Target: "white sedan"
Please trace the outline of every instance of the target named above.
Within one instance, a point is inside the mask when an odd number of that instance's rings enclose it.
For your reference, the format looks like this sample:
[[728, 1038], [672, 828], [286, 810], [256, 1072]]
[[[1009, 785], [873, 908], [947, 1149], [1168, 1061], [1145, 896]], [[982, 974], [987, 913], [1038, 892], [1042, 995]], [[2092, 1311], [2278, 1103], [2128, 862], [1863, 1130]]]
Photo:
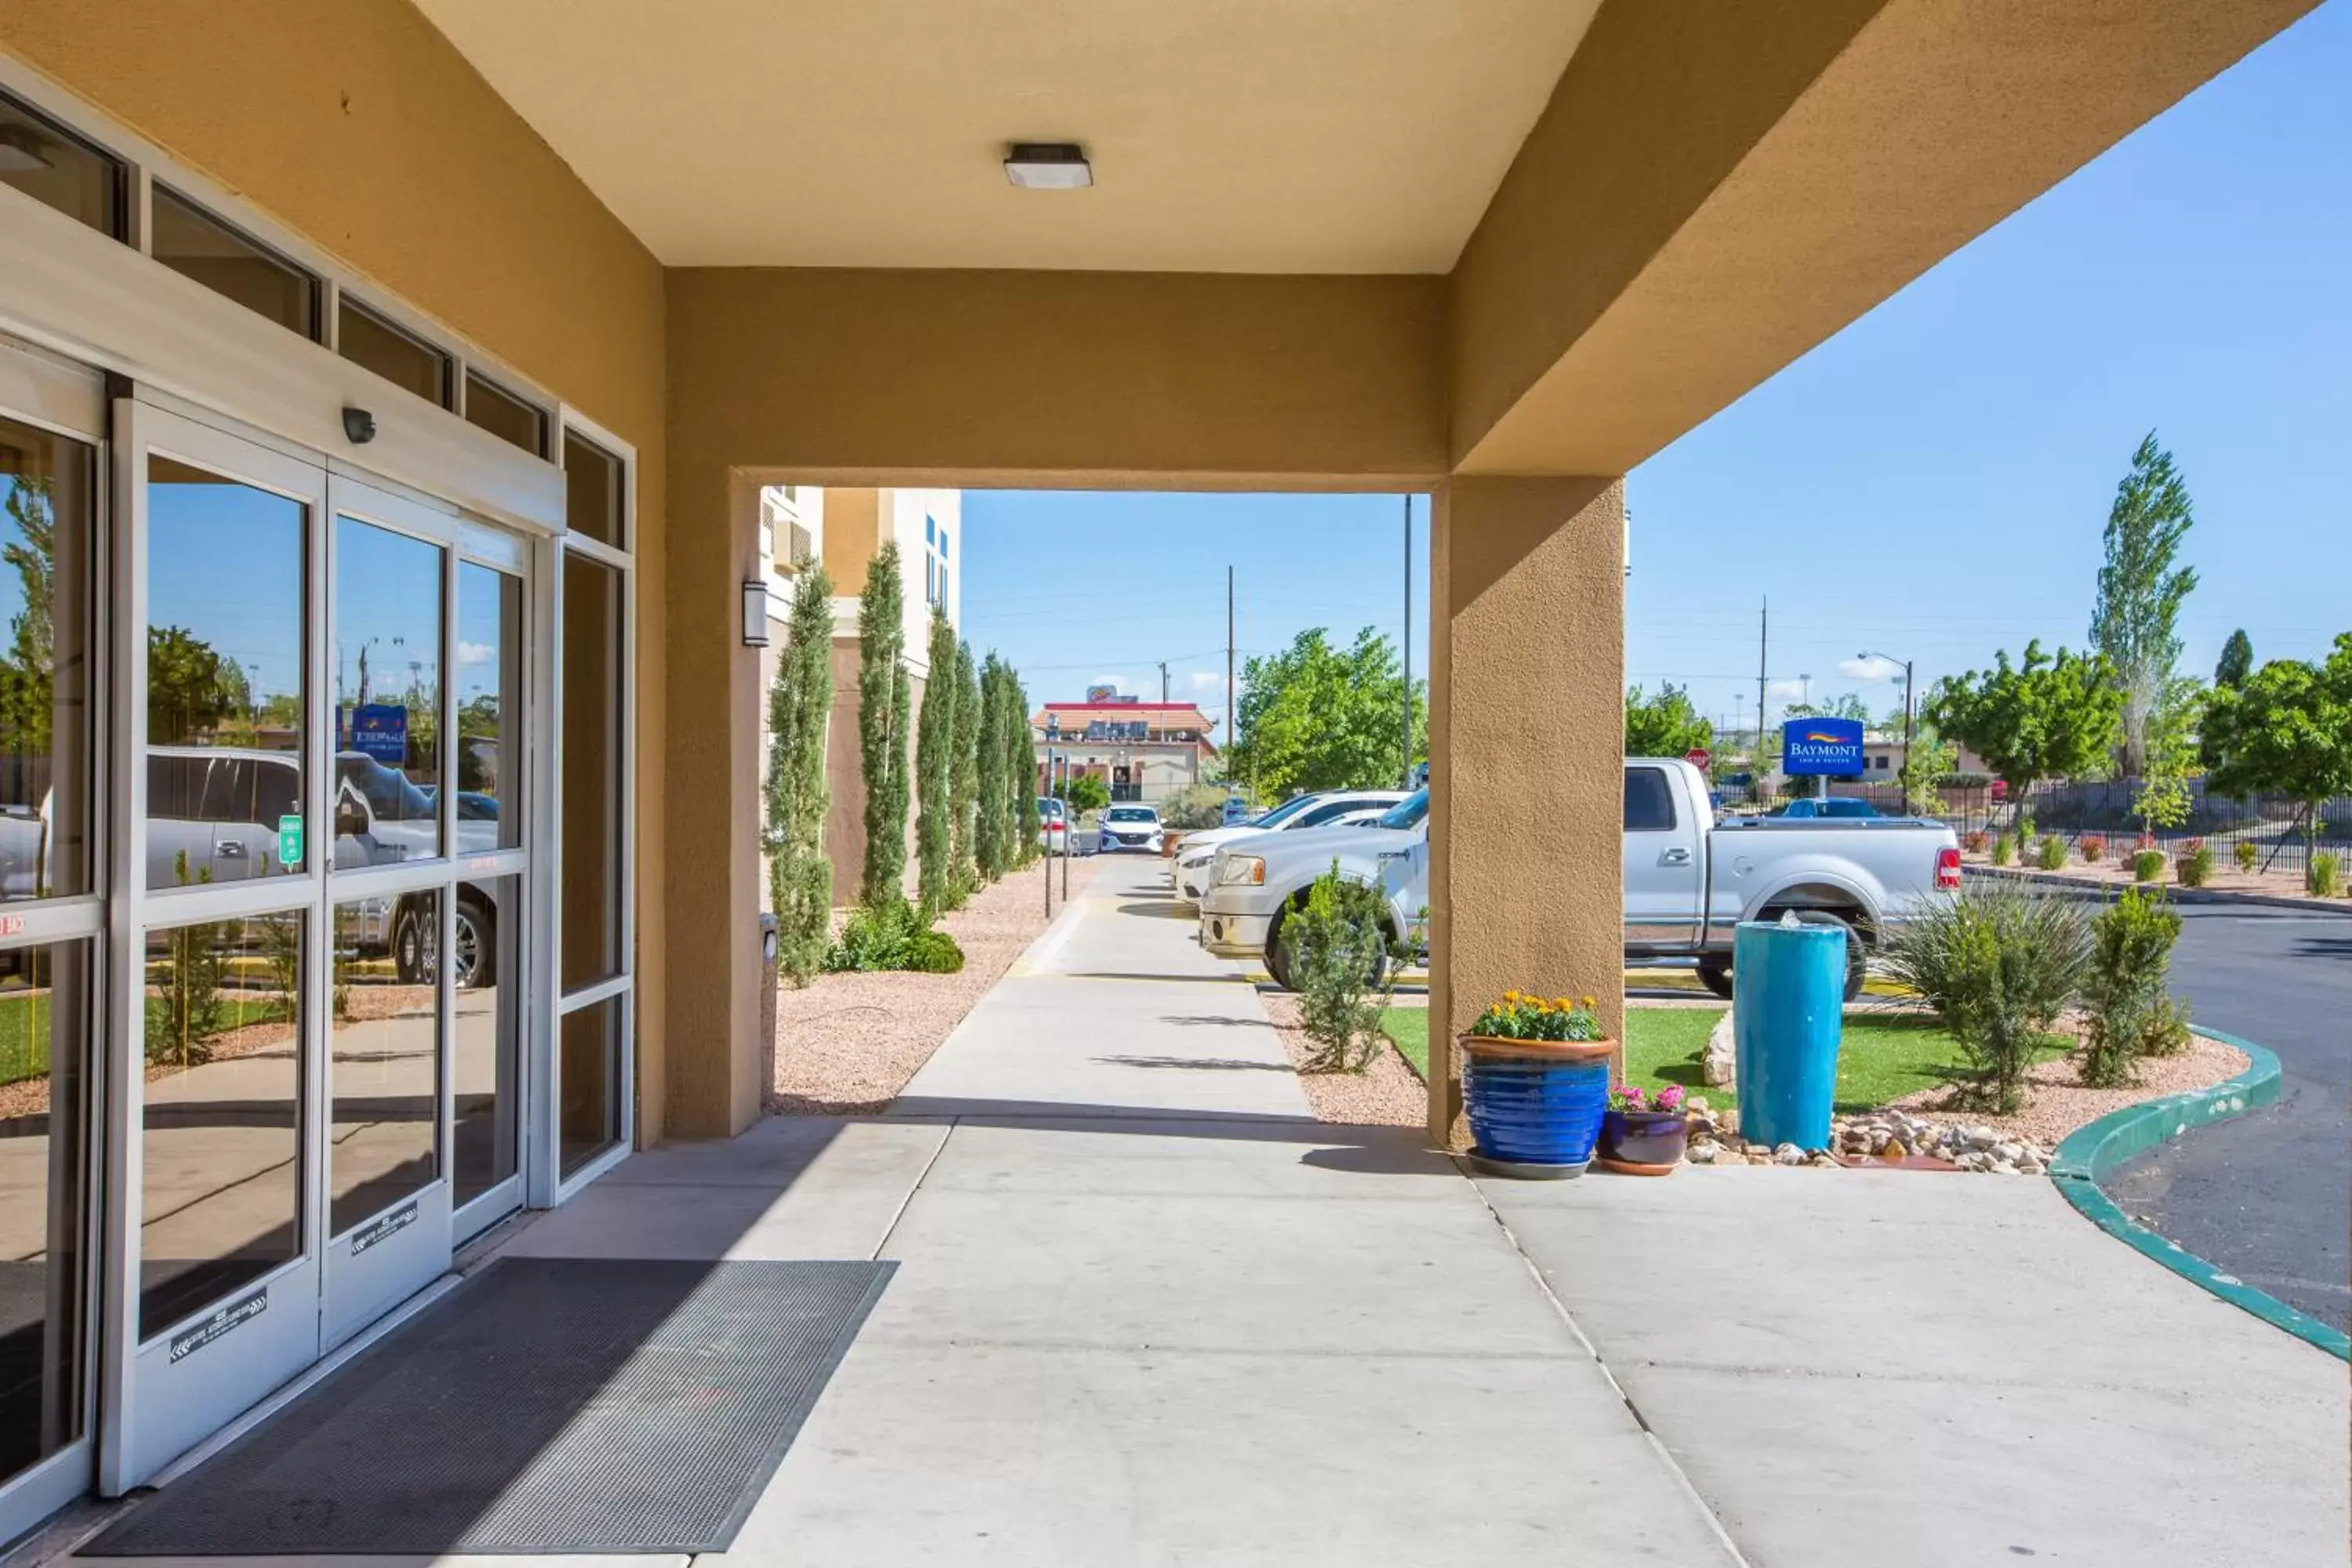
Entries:
[[1299, 795], [1249, 823], [1192, 834], [1184, 839], [1171, 872], [1174, 889], [1181, 900], [1197, 905], [1207, 893], [1211, 862], [1220, 848], [1268, 833], [1322, 826], [1352, 826], [1373, 820], [1407, 796], [1403, 791], [1349, 790], [1319, 792]]
[[1155, 806], [1136, 805], [1114, 805], [1107, 809], [1100, 822], [1100, 849], [1106, 853], [1139, 849], [1155, 855], [1162, 852], [1165, 833]]

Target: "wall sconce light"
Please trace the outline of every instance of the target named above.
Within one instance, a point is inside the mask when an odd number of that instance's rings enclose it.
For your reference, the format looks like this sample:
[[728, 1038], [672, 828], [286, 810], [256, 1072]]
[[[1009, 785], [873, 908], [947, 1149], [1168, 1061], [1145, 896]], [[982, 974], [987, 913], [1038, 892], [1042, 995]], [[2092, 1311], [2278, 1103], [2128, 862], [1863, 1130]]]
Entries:
[[764, 581], [751, 580], [741, 584], [742, 644], [748, 647], [764, 647], [770, 646], [768, 586]]
[[345, 406], [341, 411], [341, 423], [347, 437], [353, 445], [363, 445], [372, 441], [376, 436], [376, 424], [373, 414], [368, 410], [354, 406]]

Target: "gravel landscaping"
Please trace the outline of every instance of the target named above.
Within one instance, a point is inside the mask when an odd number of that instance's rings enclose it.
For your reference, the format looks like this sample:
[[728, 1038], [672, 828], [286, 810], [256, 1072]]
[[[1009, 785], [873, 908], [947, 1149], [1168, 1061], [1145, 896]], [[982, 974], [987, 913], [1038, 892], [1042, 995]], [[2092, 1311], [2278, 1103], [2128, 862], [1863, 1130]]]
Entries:
[[[804, 990], [780, 984], [776, 1012], [776, 1066], [771, 1110], [785, 1115], [869, 1114], [884, 1110], [978, 1002], [1045, 927], [1039, 870], [1034, 867], [996, 882], [938, 922], [964, 950], [965, 967], [954, 975], [894, 972], [821, 974]], [[1096, 862], [1081, 857], [1069, 868], [1070, 898], [1081, 898], [1095, 875]], [[1055, 913], [1063, 910], [1057, 864]]]
[[[1423, 1080], [1391, 1045], [1384, 1046], [1361, 1073], [1300, 1073], [1300, 1082], [1318, 1121], [1334, 1124], [1420, 1127], [1426, 1123], [1427, 1095]], [[1260, 997], [1294, 1067], [1305, 1063], [1315, 1048], [1298, 1026], [1297, 998], [1286, 992], [1263, 991]]]

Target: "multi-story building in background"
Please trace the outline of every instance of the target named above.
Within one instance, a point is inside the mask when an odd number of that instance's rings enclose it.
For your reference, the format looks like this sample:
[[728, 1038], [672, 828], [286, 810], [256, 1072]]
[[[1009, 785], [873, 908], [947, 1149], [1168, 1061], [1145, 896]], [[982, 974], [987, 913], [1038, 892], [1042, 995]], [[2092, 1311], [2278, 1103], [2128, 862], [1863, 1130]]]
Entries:
[[[832, 580], [834, 705], [827, 742], [827, 781], [832, 800], [824, 829], [836, 904], [854, 903], [865, 855], [865, 789], [859, 742], [857, 679], [861, 658], [858, 602], [886, 543], [898, 542], [912, 712], [929, 679], [929, 629], [932, 606], [941, 607], [951, 624], [961, 624], [961, 491], [951, 489], [769, 486], [761, 492], [761, 571], [769, 587], [770, 643], [761, 657], [762, 693], [772, 690], [784, 646], [793, 594], [802, 563], [819, 562]], [[763, 767], [770, 731], [764, 695], [761, 718]], [[910, 811], [908, 875], [912, 876], [913, 815]], [[911, 749], [914, 728], [910, 721], [906, 740]]]

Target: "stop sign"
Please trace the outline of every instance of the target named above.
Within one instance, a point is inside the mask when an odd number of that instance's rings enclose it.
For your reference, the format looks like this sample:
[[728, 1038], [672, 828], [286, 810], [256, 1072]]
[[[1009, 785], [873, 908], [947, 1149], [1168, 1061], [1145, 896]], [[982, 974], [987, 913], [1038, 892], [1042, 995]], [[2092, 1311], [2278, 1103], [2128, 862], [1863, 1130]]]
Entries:
[[1711, 762], [1711, 753], [1708, 749], [1702, 747], [1694, 747], [1685, 753], [1685, 761], [1703, 770], [1708, 767]]

